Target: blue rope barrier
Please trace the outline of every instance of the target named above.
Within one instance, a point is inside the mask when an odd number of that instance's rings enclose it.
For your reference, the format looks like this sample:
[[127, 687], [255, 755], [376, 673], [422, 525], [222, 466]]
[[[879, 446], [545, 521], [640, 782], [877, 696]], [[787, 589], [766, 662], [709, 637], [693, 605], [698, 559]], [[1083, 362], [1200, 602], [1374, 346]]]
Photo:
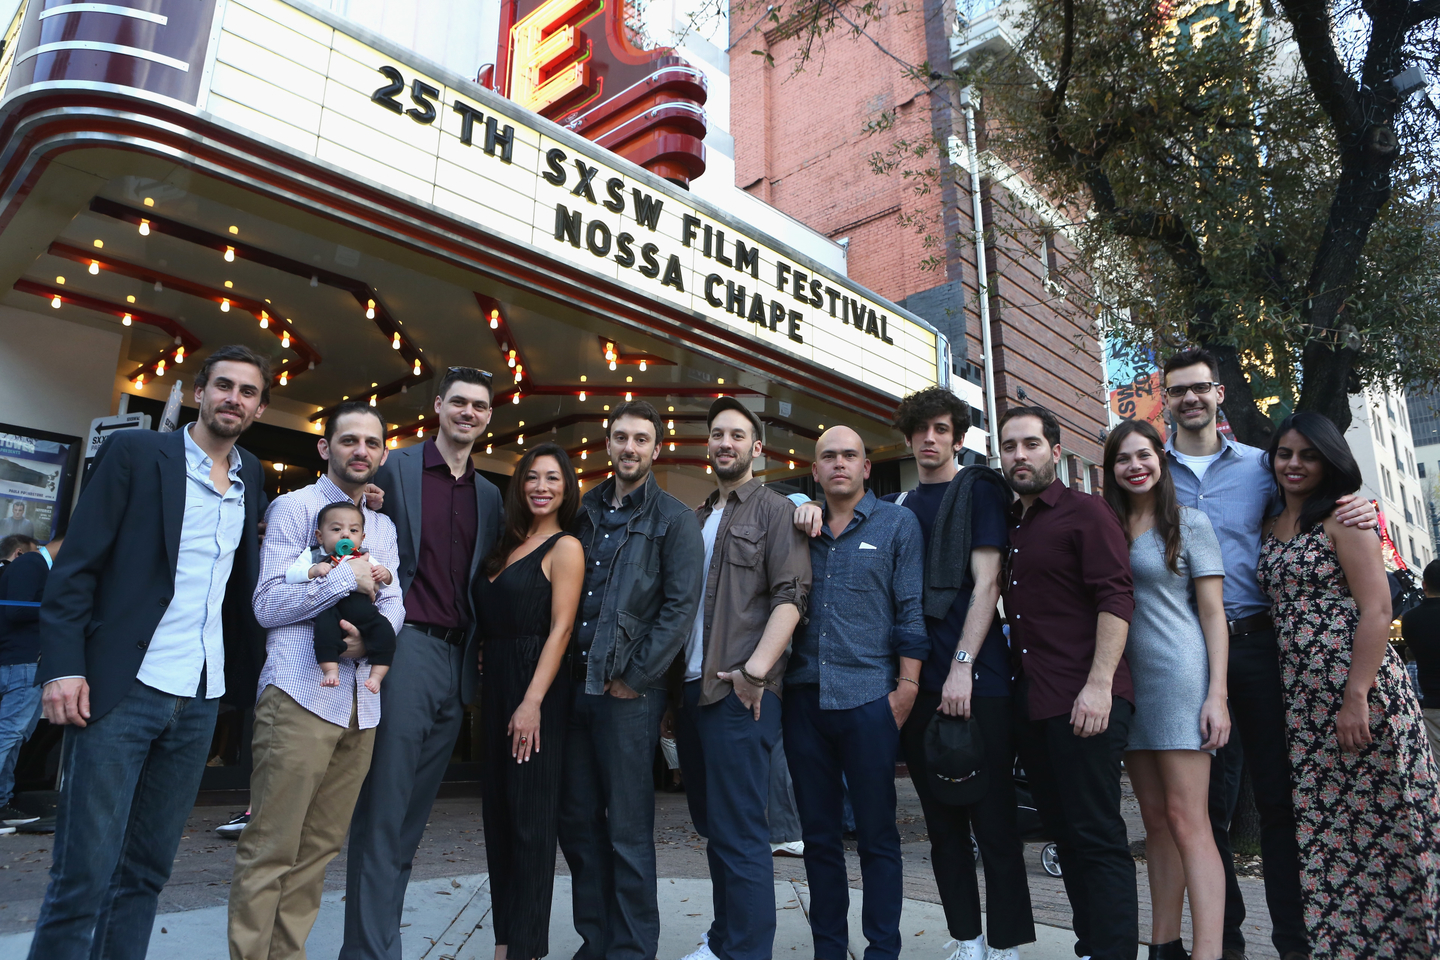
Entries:
[[18, 601], [0, 600], [0, 606], [11, 606], [20, 607], [37, 608], [41, 606], [41, 602]]

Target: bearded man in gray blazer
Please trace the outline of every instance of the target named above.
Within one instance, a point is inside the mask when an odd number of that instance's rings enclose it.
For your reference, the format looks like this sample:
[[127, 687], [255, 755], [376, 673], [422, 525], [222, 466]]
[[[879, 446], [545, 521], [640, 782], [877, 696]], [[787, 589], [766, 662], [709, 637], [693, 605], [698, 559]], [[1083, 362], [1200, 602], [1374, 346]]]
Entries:
[[473, 700], [479, 687], [479, 652], [470, 594], [482, 560], [491, 550], [502, 528], [502, 501], [498, 489], [474, 469], [470, 454], [491, 420], [491, 374], [472, 368], [451, 366], [441, 383], [433, 406], [438, 419], [436, 434], [423, 443], [392, 452], [374, 480], [386, 493], [383, 512], [396, 523], [400, 554], [399, 579], [405, 602], [405, 623], [398, 635], [394, 662], [381, 691], [381, 715], [368, 774], [355, 809], [349, 840], [343, 960], [401, 960], [400, 921], [411, 866], [463, 720], [463, 705]]

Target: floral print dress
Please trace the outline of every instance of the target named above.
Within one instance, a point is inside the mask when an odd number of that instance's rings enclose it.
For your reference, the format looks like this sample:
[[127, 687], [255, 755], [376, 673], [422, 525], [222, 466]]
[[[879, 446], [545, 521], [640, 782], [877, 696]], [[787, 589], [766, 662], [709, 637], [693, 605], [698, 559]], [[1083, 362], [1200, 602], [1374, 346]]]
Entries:
[[1359, 615], [1330, 540], [1320, 526], [1285, 541], [1267, 536], [1258, 565], [1258, 581], [1272, 599], [1285, 697], [1305, 916], [1314, 958], [1435, 958], [1440, 954], [1440, 780], [1427, 740], [1420, 708], [1396, 653], [1388, 646], [1369, 698], [1370, 744], [1354, 755], [1340, 751], [1336, 729]]

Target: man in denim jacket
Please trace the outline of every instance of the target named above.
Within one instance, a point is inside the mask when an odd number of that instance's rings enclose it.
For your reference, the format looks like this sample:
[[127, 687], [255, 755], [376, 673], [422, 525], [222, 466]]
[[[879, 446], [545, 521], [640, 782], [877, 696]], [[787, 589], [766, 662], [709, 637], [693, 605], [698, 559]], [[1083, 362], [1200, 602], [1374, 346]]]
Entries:
[[577, 533], [585, 548], [586, 574], [570, 657], [575, 682], [564, 751], [559, 841], [571, 871], [575, 927], [585, 943], [575, 956], [581, 960], [654, 959], [659, 935], [651, 768], [666, 705], [665, 674], [690, 632], [701, 596], [703, 555], [699, 524], [692, 510], [660, 488], [651, 471], [663, 429], [659, 413], [645, 400], [620, 405], [607, 423], [607, 448], [614, 475], [584, 495]]

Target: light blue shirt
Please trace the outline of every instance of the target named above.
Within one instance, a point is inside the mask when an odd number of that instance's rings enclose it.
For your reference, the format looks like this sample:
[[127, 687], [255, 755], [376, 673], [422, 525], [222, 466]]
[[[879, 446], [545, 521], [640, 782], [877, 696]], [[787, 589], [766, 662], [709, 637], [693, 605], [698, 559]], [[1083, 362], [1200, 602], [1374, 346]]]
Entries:
[[41, 553], [43, 559], [49, 569], [53, 569], [53, 558], [48, 549], [48, 546], [43, 545], [38, 548], [38, 552]]
[[186, 496], [172, 600], [153, 635], [138, 673], [139, 681], [161, 692], [182, 697], [195, 696], [203, 668], [206, 676], [206, 699], [218, 698], [225, 693], [222, 606], [234, 559], [244, 526], [244, 486], [239, 477], [241, 462], [239, 451], [232, 448], [229, 460], [230, 488], [222, 495], [209, 478], [213, 461], [192, 439], [190, 426], [184, 428]]
[[1224, 606], [1227, 620], [1237, 620], [1267, 611], [1272, 603], [1258, 583], [1257, 570], [1264, 519], [1270, 514], [1276, 493], [1274, 478], [1264, 462], [1264, 451], [1221, 436], [1223, 446], [1220, 456], [1205, 470], [1203, 480], [1175, 456], [1173, 436], [1165, 445], [1179, 504], [1200, 510], [1208, 517], [1221, 547], [1224, 570]]

